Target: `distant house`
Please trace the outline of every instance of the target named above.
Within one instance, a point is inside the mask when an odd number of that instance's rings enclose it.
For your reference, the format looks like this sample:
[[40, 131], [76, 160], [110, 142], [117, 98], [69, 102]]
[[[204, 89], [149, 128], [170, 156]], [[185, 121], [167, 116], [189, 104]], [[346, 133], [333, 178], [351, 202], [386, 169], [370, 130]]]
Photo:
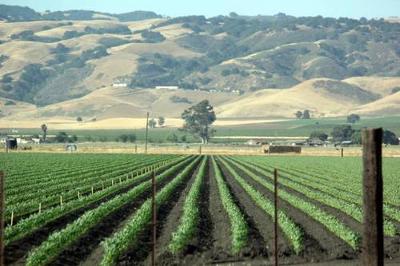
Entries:
[[179, 86], [156, 86], [155, 89], [160, 90], [160, 89], [173, 90], [178, 90], [179, 88]]
[[41, 140], [40, 138], [32, 138], [32, 142], [35, 144], [40, 144]]
[[27, 144], [30, 142], [28, 140], [21, 138], [16, 138], [17, 143], [18, 145], [23, 144]]
[[254, 146], [261, 146], [267, 144], [265, 141], [258, 139], [249, 139], [246, 143], [247, 145]]
[[128, 84], [126, 83], [113, 83], [113, 85], [112, 86], [116, 88], [117, 87], [124, 87], [124, 88], [128, 86]]
[[352, 144], [352, 141], [343, 141], [339, 144], [342, 146], [348, 146]]

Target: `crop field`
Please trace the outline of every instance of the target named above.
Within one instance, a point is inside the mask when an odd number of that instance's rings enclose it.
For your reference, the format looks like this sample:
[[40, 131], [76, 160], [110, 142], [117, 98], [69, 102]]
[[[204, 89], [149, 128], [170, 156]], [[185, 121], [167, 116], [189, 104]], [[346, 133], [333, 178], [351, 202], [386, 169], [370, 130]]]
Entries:
[[[279, 255], [281, 264], [297, 264], [314, 262], [335, 263], [350, 262], [351, 266], [359, 262], [363, 217], [361, 175], [361, 158], [266, 156], [133, 155], [127, 154], [30, 154], [13, 153], [0, 155], [1, 167], [6, 173], [5, 186], [6, 201], [5, 220], [5, 252], [7, 265], [149, 265], [151, 260], [152, 238], [152, 176], [154, 172], [157, 183], [157, 192], [155, 199], [157, 209], [157, 230], [156, 257], [158, 265], [197, 265], [215, 263], [244, 262], [258, 265], [273, 262], [274, 211], [273, 190], [273, 172], [276, 167], [279, 172], [278, 186]], [[384, 181], [384, 215], [385, 253], [387, 262], [400, 263], [400, 158], [385, 158], [383, 163]]]

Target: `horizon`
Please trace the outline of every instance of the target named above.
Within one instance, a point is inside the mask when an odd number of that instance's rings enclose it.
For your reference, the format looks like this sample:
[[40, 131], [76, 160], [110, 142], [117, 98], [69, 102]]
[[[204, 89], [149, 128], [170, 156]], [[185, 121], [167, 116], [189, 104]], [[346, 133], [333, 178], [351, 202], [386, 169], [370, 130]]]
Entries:
[[0, 4], [22, 6], [32, 8], [38, 12], [53, 11], [82, 10], [90, 10], [100, 12], [116, 14], [142, 10], [143, 11], [152, 11], [163, 16], [174, 17], [194, 15], [203, 15], [207, 17], [211, 17], [221, 15], [227, 15], [232, 12], [245, 16], [268, 15], [274, 15], [280, 13], [298, 17], [304, 16], [343, 17], [347, 17], [357, 19], [364, 17], [369, 19], [376, 18], [396, 17], [400, 15], [395, 11], [400, 9], [400, 1], [390, 0], [377, 1], [373, 0], [355, 0], [350, 3], [345, 0], [340, 0], [333, 2], [325, 2], [313, 0], [304, 0], [300, 2], [291, 0], [283, 0], [276, 2], [269, 3], [259, 0], [250, 0], [245, 2], [236, 0], [222, 0], [215, 4], [210, 0], [205, 0], [200, 3], [190, 3], [179, 0], [166, 1], [147, 1], [141, 0], [133, 2], [126, 0], [119, 0], [103, 2], [88, 0], [83, 3], [77, 0], [61, 1], [57, 1], [45, 0], [41, 1], [25, 0], [1, 0]]

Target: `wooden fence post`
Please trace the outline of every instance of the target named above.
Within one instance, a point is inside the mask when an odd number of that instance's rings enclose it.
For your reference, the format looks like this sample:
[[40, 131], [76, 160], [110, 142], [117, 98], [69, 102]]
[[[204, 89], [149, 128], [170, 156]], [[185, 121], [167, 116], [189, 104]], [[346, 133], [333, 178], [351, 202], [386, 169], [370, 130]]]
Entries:
[[135, 144], [135, 154], [137, 154], [137, 144]]
[[5, 202], [4, 185], [5, 181], [4, 183], [5, 176], [3, 171], [0, 171], [0, 217], [0, 266], [3, 266], [4, 264], [4, 220]]
[[145, 154], [147, 154], [147, 148], [148, 138], [148, 134], [149, 118], [149, 112], [147, 112], [146, 123], [145, 139]]
[[367, 266], [376, 266], [384, 264], [384, 248], [383, 225], [383, 189], [382, 166], [382, 142], [383, 132], [381, 128], [376, 129], [362, 129], [363, 158], [363, 209], [364, 213], [362, 253], [362, 265]]
[[277, 182], [278, 176], [278, 170], [276, 169], [274, 169], [274, 248], [275, 266], [279, 265], [278, 264], [278, 180]]
[[343, 159], [344, 155], [344, 150], [345, 149], [341, 148], [341, 156]]
[[152, 177], [152, 223], [152, 250], [151, 265], [154, 266], [155, 266], [156, 260], [156, 227], [157, 219], [156, 200], [156, 176], [155, 172], [153, 172]]

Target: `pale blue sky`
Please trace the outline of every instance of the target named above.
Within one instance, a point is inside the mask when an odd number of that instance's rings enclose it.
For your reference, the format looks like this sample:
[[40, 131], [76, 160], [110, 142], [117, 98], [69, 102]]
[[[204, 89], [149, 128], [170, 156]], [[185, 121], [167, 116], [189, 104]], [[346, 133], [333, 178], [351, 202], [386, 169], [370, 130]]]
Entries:
[[32, 7], [38, 11], [51, 10], [84, 9], [108, 12], [113, 13], [120, 13], [137, 10], [143, 10], [154, 11], [160, 14], [170, 16], [195, 15], [207, 15], [205, 16], [225, 15], [233, 11], [243, 15], [255, 15], [259, 14], [268, 15], [272, 15], [281, 12], [291, 15], [300, 16], [312, 16], [319, 15], [335, 17], [351, 17], [356, 18], [363, 17], [372, 18], [377, 17], [400, 16], [400, 0], [0, 0], [1, 4], [19, 5]]

